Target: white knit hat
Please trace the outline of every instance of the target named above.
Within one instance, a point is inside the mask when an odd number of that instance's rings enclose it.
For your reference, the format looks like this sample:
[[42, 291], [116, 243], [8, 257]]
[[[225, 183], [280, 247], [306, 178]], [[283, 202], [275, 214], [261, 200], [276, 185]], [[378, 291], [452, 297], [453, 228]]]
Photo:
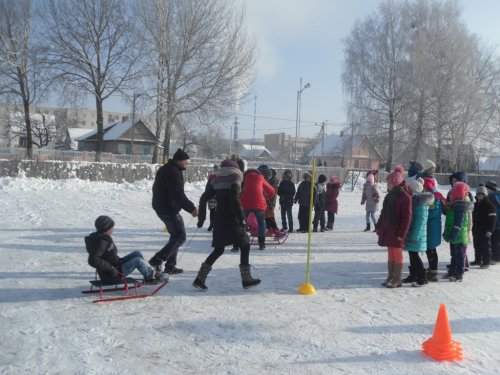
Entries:
[[423, 186], [424, 182], [422, 178], [417, 178], [419, 179], [412, 179], [408, 181], [408, 187], [414, 192], [421, 193], [423, 190]]
[[436, 164], [431, 160], [427, 159], [422, 163], [423, 169], [424, 171], [428, 170], [432, 168], [436, 168]]

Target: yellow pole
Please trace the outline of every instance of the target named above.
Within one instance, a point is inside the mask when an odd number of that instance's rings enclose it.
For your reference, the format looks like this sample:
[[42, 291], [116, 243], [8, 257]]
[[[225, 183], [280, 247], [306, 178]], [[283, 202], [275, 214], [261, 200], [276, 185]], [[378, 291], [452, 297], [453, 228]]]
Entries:
[[308, 295], [317, 293], [313, 285], [309, 283], [310, 265], [310, 250], [312, 227], [312, 211], [314, 204], [314, 185], [316, 170], [316, 160], [314, 157], [312, 160], [312, 171], [311, 186], [310, 197], [309, 212], [308, 235], [307, 255], [306, 270], [306, 283], [301, 285], [298, 290], [300, 294]]

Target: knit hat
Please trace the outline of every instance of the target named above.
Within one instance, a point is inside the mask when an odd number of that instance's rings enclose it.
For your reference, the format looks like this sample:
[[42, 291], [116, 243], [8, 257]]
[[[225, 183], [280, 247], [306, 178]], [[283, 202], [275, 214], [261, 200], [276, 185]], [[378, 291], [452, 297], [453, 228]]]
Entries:
[[485, 186], [486, 188], [496, 192], [497, 190], [497, 183], [494, 181], [490, 180], [486, 182]]
[[403, 177], [401, 173], [397, 171], [393, 171], [386, 176], [386, 182], [391, 185], [394, 186], [400, 185], [402, 183], [403, 179]]
[[330, 179], [330, 183], [340, 185], [341, 183], [338, 177], [336, 176], [332, 176]]
[[398, 164], [394, 167], [394, 171], [398, 172], [402, 175], [403, 175], [405, 171], [403, 166], [399, 164]]
[[427, 159], [422, 164], [423, 170], [426, 171], [432, 168], [436, 168], [436, 164], [431, 160]]
[[433, 178], [425, 177], [427, 178], [423, 178], [424, 183], [423, 186], [424, 190], [434, 192], [435, 190], [435, 182]]
[[467, 174], [461, 170], [450, 175], [449, 178], [450, 185], [452, 185], [452, 179], [454, 179], [461, 182], [467, 183]]
[[320, 174], [318, 177], [318, 183], [322, 183], [326, 182], [327, 179], [325, 175], [324, 174]]
[[221, 168], [228, 167], [239, 169], [238, 163], [236, 161], [227, 159], [221, 162]]
[[366, 179], [369, 184], [372, 185], [374, 184], [374, 176], [373, 174], [369, 174]]
[[182, 161], [190, 159], [189, 155], [181, 149], [179, 147], [173, 156], [173, 160], [178, 161]]
[[419, 179], [413, 179], [408, 182], [408, 187], [414, 192], [420, 193], [423, 191], [424, 185], [424, 180], [421, 178], [417, 178]]
[[271, 178], [272, 173], [268, 165], [263, 164], [265, 165], [261, 165], [256, 169], [261, 172], [265, 179], [267, 179]]
[[104, 233], [108, 231], [109, 229], [113, 228], [115, 224], [113, 220], [109, 217], [104, 215], [100, 215], [95, 221], [95, 227], [98, 233]]
[[467, 184], [462, 182], [456, 182], [452, 188], [450, 192], [450, 197], [452, 201], [465, 199], [469, 190], [469, 188]]
[[284, 177], [288, 178], [289, 179], [293, 178], [292, 177], [292, 173], [290, 169], [289, 171], [288, 169], [284, 171], [283, 176]]
[[411, 161], [408, 170], [408, 177], [411, 177], [423, 171], [423, 167], [419, 162], [415, 161]]
[[487, 190], [485, 186], [480, 186], [476, 188], [476, 195], [481, 194], [485, 195], [486, 197], [488, 194]]

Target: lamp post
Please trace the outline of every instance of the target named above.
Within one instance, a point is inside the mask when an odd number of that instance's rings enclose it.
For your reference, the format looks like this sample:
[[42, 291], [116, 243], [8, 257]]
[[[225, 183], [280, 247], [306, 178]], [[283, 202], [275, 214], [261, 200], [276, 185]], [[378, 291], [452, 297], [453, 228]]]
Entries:
[[141, 93], [135, 93], [133, 94], [132, 113], [132, 118], [131, 137], [130, 145], [131, 147], [130, 154], [133, 155], [134, 155], [133, 147], [134, 145], [134, 135], [135, 113], [136, 103], [136, 99], [142, 95]]
[[306, 83], [303, 87], [302, 84], [302, 78], [300, 78], [299, 90], [297, 92], [297, 102], [296, 123], [295, 141], [294, 152], [294, 164], [298, 163], [297, 162], [297, 141], [298, 137], [300, 134], [300, 125], [301, 103], [301, 98], [302, 92], [306, 89], [311, 87], [310, 83]]

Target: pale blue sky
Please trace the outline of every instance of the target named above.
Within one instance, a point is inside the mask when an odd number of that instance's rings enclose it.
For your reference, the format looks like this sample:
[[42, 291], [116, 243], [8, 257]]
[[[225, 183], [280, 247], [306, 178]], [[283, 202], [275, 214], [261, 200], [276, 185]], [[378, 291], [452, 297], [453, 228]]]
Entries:
[[[254, 122], [254, 95], [257, 94], [256, 109], [256, 138], [262, 138], [264, 133], [284, 132], [295, 136], [295, 126], [297, 95], [300, 77], [304, 78], [302, 83], [310, 82], [311, 87], [302, 93], [301, 136], [312, 136], [319, 131], [319, 127], [313, 124], [328, 120], [327, 133], [338, 133], [346, 121], [344, 110], [345, 99], [343, 95], [340, 78], [343, 58], [343, 39], [348, 36], [355, 21], [362, 18], [375, 11], [380, 1], [376, 0], [237, 0], [246, 5], [248, 30], [257, 38], [259, 49], [258, 72], [250, 97], [250, 102], [235, 110], [239, 115], [239, 139], [252, 138]], [[500, 47], [500, 0], [457, 0], [463, 10], [463, 18], [471, 32], [481, 35], [486, 42]], [[229, 137], [233, 119], [225, 123]], [[126, 107], [120, 105], [120, 110], [126, 111]], [[114, 110], [108, 105], [104, 106], [109, 110]]]

